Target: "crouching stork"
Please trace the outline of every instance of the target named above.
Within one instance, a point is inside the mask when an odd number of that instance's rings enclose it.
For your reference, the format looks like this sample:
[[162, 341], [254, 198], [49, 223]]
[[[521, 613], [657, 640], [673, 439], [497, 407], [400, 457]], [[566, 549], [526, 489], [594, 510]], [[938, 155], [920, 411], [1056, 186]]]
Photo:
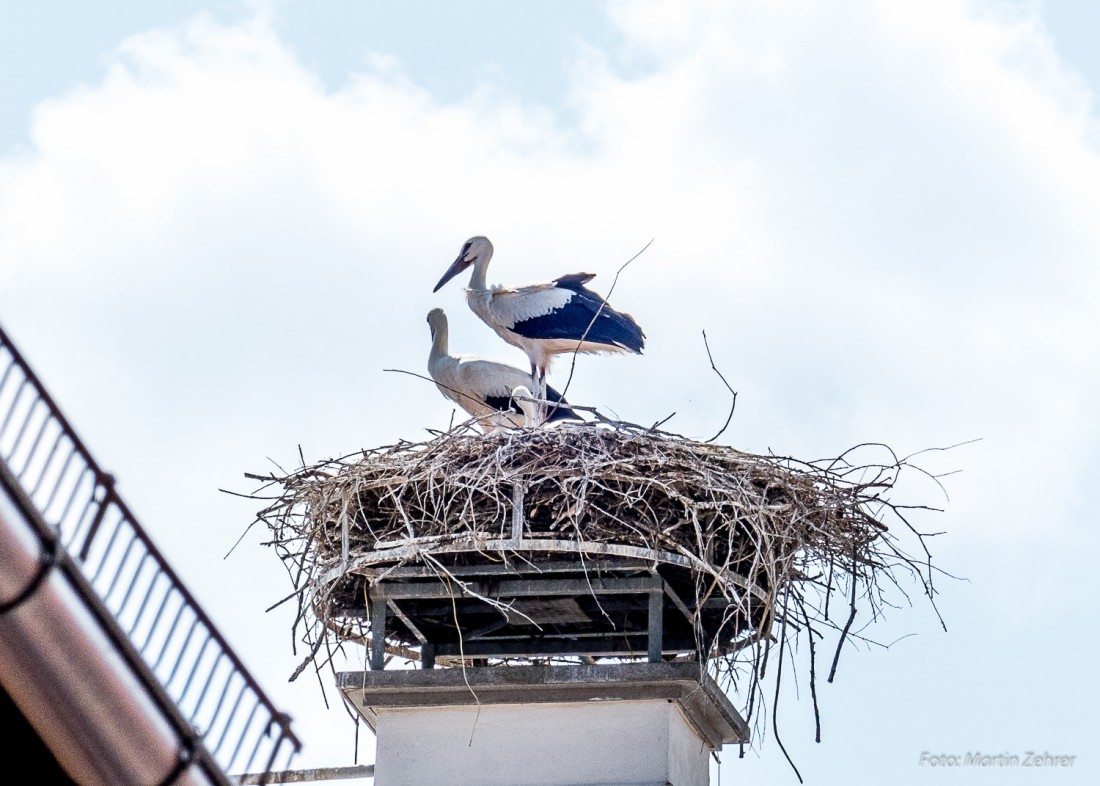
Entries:
[[427, 319], [432, 335], [432, 343], [429, 355], [428, 370], [439, 391], [473, 417], [486, 433], [503, 428], [520, 428], [526, 425], [541, 425], [543, 421], [581, 420], [559, 393], [551, 388], [547, 389], [549, 411], [545, 417], [533, 418], [524, 408], [525, 402], [517, 402], [512, 393], [518, 388], [528, 388], [534, 384], [532, 376], [515, 367], [483, 358], [467, 355], [450, 355], [448, 348], [448, 320], [442, 309], [435, 308], [428, 313]]

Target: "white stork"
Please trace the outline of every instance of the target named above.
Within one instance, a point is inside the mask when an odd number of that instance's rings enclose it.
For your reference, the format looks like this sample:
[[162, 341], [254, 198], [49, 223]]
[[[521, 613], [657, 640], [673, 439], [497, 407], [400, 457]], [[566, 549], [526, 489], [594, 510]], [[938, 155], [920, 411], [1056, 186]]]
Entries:
[[[429, 373], [443, 395], [457, 404], [475, 419], [486, 433], [502, 428], [520, 428], [526, 424], [525, 411], [522, 404], [512, 399], [513, 391], [521, 387], [528, 389], [534, 384], [532, 376], [513, 366], [470, 355], [450, 355], [448, 349], [448, 321], [443, 309], [435, 308], [428, 313], [427, 320], [431, 329], [432, 341], [428, 364]], [[557, 391], [547, 388], [548, 398], [553, 405], [545, 420], [581, 420]], [[537, 425], [543, 420], [537, 417], [532, 425]]]
[[612, 309], [601, 296], [583, 287], [595, 274], [581, 273], [565, 275], [550, 282], [516, 287], [486, 286], [486, 270], [493, 253], [493, 246], [485, 236], [474, 236], [466, 242], [456, 259], [438, 282], [433, 291], [437, 291], [456, 275], [472, 265], [473, 269], [466, 292], [468, 306], [505, 341], [523, 350], [528, 356], [537, 391], [548, 393], [544, 380], [554, 355], [570, 353], [641, 353], [644, 345], [644, 334], [631, 315]]

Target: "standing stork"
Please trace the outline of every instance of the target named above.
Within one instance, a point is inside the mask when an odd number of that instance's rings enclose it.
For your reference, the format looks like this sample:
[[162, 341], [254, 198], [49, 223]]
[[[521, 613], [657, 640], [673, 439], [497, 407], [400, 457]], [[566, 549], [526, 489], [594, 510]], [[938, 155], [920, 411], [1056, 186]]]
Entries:
[[[470, 355], [450, 355], [448, 349], [448, 321], [443, 309], [435, 308], [426, 315], [432, 336], [432, 346], [429, 354], [428, 369], [440, 392], [472, 416], [486, 433], [502, 428], [519, 428], [525, 425], [540, 425], [542, 417], [532, 424], [523, 404], [513, 399], [513, 391], [521, 387], [527, 389], [533, 384], [532, 376], [513, 366]], [[581, 420], [558, 392], [548, 387], [548, 399], [554, 406], [545, 421]]]
[[554, 355], [570, 353], [642, 353], [645, 335], [631, 315], [614, 310], [601, 296], [583, 286], [595, 276], [587, 273], [566, 274], [550, 282], [515, 287], [486, 286], [486, 270], [493, 253], [493, 244], [484, 236], [475, 236], [466, 241], [458, 256], [433, 289], [437, 291], [450, 280], [468, 267], [474, 267], [465, 293], [469, 307], [505, 341], [523, 350], [529, 358], [537, 392], [548, 393], [545, 382], [547, 372]]

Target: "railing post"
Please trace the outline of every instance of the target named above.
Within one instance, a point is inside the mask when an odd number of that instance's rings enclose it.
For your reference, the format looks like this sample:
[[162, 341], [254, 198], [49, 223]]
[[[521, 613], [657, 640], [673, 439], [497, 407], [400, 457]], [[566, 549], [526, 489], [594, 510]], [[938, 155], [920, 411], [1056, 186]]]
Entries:
[[105, 489], [98, 508], [79, 552], [79, 558], [82, 563], [86, 561], [89, 554], [93, 540], [104, 518], [107, 508], [115, 500], [115, 478], [110, 473], [102, 473], [97, 477], [96, 486]]

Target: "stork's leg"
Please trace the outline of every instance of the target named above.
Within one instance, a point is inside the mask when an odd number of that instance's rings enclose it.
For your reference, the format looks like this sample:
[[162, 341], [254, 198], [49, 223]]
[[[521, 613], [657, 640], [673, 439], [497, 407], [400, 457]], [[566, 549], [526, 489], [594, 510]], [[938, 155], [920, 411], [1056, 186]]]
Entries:
[[545, 405], [540, 402], [546, 399], [545, 382], [545, 371], [541, 368], [533, 361], [531, 361], [531, 377], [534, 383], [532, 393], [533, 397], [541, 401], [535, 404], [536, 422], [532, 424], [535, 427], [541, 426], [547, 415]]
[[537, 411], [538, 413], [538, 421], [537, 425], [540, 426], [544, 424], [549, 414], [547, 401], [548, 399], [546, 380], [546, 367], [539, 368], [538, 389], [537, 395], [540, 400]]

